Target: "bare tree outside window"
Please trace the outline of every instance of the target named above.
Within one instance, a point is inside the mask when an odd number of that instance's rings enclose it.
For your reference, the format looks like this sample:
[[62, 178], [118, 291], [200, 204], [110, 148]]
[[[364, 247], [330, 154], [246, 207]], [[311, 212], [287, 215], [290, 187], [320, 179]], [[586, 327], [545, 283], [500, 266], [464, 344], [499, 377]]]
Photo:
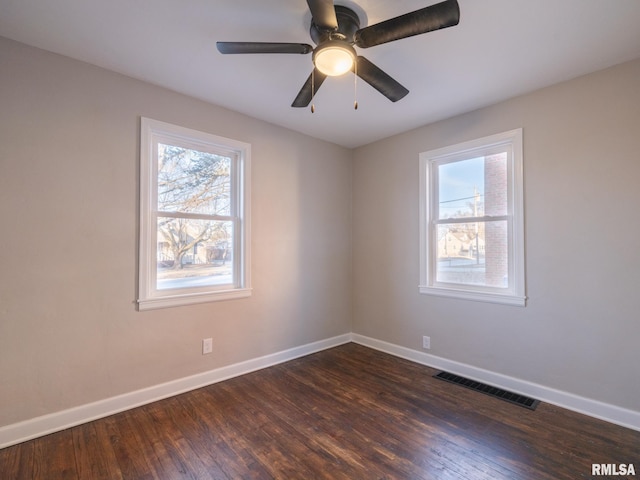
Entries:
[[158, 151], [158, 288], [172, 288], [194, 284], [194, 277], [200, 277], [196, 284], [231, 282], [231, 267], [233, 223], [227, 220], [231, 213], [231, 177], [232, 159], [226, 156], [160, 143]]

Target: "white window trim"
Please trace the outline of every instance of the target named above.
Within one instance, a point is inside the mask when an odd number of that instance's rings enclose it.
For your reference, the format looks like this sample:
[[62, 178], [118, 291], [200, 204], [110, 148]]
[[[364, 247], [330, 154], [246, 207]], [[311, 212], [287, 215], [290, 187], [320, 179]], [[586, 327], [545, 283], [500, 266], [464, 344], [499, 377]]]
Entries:
[[[250, 267], [250, 179], [251, 145], [246, 143], [146, 118], [141, 116], [140, 165], [140, 213], [138, 310], [145, 310], [240, 298], [251, 296]], [[184, 143], [191, 143], [196, 147], [203, 144], [215, 146], [233, 152], [237, 158], [236, 185], [237, 234], [234, 235], [234, 253], [238, 261], [234, 260], [236, 284], [233, 288], [180, 289], [163, 291], [156, 289], [157, 250], [157, 166], [154, 153], [154, 146], [158, 138], [171, 138], [172, 137]]]
[[[458, 144], [421, 153], [419, 158], [420, 194], [420, 282], [419, 289], [420, 293], [455, 298], [519, 306], [526, 306], [525, 281], [524, 226], [523, 177], [523, 132], [520, 128], [513, 130]], [[513, 282], [507, 292], [498, 292], [488, 287], [444, 283], [435, 281], [435, 271], [436, 267], [431, 246], [434, 241], [435, 228], [431, 221], [433, 202], [438, 199], [432, 198], [429, 186], [433, 167], [444, 160], [468, 157], [476, 150], [484, 150], [501, 146], [511, 146], [512, 160], [509, 164], [509, 212], [512, 242], [509, 254], [510, 278]]]

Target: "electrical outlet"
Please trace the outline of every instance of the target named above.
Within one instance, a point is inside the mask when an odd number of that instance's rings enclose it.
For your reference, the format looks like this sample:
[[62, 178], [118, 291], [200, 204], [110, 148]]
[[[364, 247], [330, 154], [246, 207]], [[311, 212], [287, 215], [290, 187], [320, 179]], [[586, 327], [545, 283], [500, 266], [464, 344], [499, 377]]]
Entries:
[[428, 336], [423, 336], [423, 348], [426, 349], [430, 349], [430, 337]]
[[212, 338], [206, 338], [202, 340], [202, 353], [203, 355], [212, 353], [213, 349], [213, 342]]

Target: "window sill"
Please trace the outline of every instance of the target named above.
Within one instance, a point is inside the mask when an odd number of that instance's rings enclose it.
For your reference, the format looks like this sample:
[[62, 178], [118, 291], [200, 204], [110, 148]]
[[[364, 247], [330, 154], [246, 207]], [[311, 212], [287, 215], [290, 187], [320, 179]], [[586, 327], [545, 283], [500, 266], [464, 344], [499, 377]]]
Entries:
[[419, 288], [420, 294], [425, 294], [453, 298], [467, 300], [501, 304], [524, 307], [526, 304], [527, 297], [507, 294], [453, 289], [441, 287], [425, 286], [421, 285]]
[[248, 288], [237, 289], [213, 292], [184, 294], [158, 297], [151, 297], [138, 300], [138, 310], [141, 311], [187, 305], [243, 298], [251, 296], [252, 289]]

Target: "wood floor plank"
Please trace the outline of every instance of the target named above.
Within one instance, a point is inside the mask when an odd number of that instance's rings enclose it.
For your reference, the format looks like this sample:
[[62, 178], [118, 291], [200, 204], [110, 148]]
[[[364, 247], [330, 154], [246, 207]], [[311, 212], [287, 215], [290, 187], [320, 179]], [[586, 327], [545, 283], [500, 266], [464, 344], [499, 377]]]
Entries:
[[[212, 389], [208, 388], [199, 390], [193, 393], [188, 400], [194, 405], [194, 410], [199, 413], [206, 431], [206, 435], [210, 435], [210, 453], [215, 461], [229, 478], [270, 478], [268, 471], [256, 458], [243, 432], [248, 428], [254, 428], [252, 422], [241, 423], [239, 429], [235, 420], [241, 413], [243, 400], [234, 394], [230, 395], [223, 384], [219, 384], [219, 388]], [[229, 462], [228, 458], [234, 458], [234, 462]]]
[[348, 344], [210, 386], [8, 448], [0, 451], [0, 473], [12, 479], [217, 479], [327, 479], [532, 480], [572, 480], [591, 477], [592, 463], [633, 464], [640, 475], [640, 433], [541, 402], [534, 412], [434, 378], [433, 369], [354, 344]]
[[73, 446], [73, 438], [70, 430], [66, 430], [55, 433], [33, 440], [35, 449], [33, 467], [31, 478], [34, 480], [48, 480], [52, 479], [69, 480], [78, 480], [76, 468], [75, 450]]
[[303, 399], [299, 398], [300, 402], [292, 402], [288, 395], [291, 391], [293, 385], [286, 380], [278, 369], [274, 369], [265, 377], [266, 381], [254, 382], [249, 378], [246, 387], [242, 389], [244, 396], [250, 400], [250, 404], [256, 406], [267, 415], [258, 428], [263, 428], [274, 420], [285, 429], [286, 442], [296, 446], [295, 450], [286, 447], [280, 437], [276, 437], [280, 449], [287, 451], [297, 470], [303, 464], [309, 477], [315, 477], [317, 471], [322, 471], [327, 478], [346, 479], [354, 478], [353, 474], [363, 469], [364, 465], [357, 452], [348, 450], [336, 436], [335, 428], [330, 432], [322, 428], [320, 418], [312, 416], [313, 407], [307, 407]]
[[178, 447], [182, 435], [180, 431], [173, 428], [172, 424], [162, 412], [173, 407], [172, 402], [164, 401], [143, 407], [131, 422], [132, 427], [136, 430], [134, 434], [145, 451], [145, 456], [151, 459], [156, 478], [181, 478], [195, 480], [203, 477], [204, 472], [194, 457], [186, 458], [182, 456], [181, 451]]
[[35, 450], [35, 441], [29, 441], [20, 444], [11, 446], [0, 450], [0, 472], [7, 478], [12, 479], [32, 478]]
[[174, 398], [177, 403], [166, 407], [162, 406], [160, 410], [166, 415], [166, 422], [172, 423], [172, 429], [179, 430], [182, 435], [179, 441], [179, 448], [184, 458], [190, 459], [198, 465], [197, 469], [199, 473], [203, 468], [206, 472], [201, 478], [225, 479], [230, 478], [239, 478], [240, 474], [235, 467], [235, 463], [225, 463], [225, 458], [232, 457], [234, 454], [222, 437], [219, 429], [211, 426], [208, 419], [212, 416], [201, 400], [202, 389], [188, 394], [180, 395]]
[[164, 451], [166, 456], [177, 470], [179, 478], [208, 479], [223, 479], [227, 476], [214, 464], [204, 463], [197, 454], [186, 437], [192, 430], [184, 420], [175, 421], [175, 415], [184, 412], [184, 405], [179, 396], [151, 404], [147, 410], [150, 421], [148, 428], [143, 430], [145, 438], [152, 438], [156, 439], [158, 455], [163, 455], [159, 452]]
[[91, 422], [72, 428], [71, 430], [76, 461], [76, 472], [80, 480], [122, 480], [122, 476], [118, 467], [114, 452], [109, 443], [104, 426], [106, 422]]
[[[431, 418], [412, 426], [416, 421], [415, 415], [418, 411], [415, 405], [410, 405], [403, 396], [393, 393], [395, 387], [376, 382], [377, 389], [369, 391], [359, 375], [351, 375], [351, 378], [328, 378], [327, 373], [315, 378], [305, 375], [305, 380], [321, 386], [321, 390], [331, 392], [328, 396], [332, 403], [344, 396], [344, 411], [351, 419], [353, 428], [361, 429], [363, 437], [374, 439], [374, 459], [378, 454], [377, 461], [384, 463], [387, 459], [394, 469], [390, 473], [407, 478], [420, 478], [420, 474], [412, 471], [409, 466], [406, 472], [396, 470], [404, 460], [403, 455], [418, 458], [422, 468], [426, 465], [431, 465], [436, 468], [448, 469], [455, 472], [458, 467], [453, 461], [448, 465], [441, 463], [446, 460], [439, 452], [428, 449], [428, 445], [442, 444], [443, 439], [438, 437], [439, 431], [435, 430], [429, 435]], [[468, 478], [468, 471], [459, 471], [460, 478]], [[354, 408], [354, 398], [357, 398], [357, 409]], [[407, 450], [407, 444], [411, 444], [411, 449]]]
[[117, 464], [124, 479], [131, 479], [150, 480], [159, 478], [155, 471], [153, 463], [153, 458], [149, 455], [148, 451], [140, 441], [136, 433], [138, 427], [135, 423], [135, 419], [143, 414], [141, 408], [117, 414], [106, 419], [109, 442], [113, 449]]

